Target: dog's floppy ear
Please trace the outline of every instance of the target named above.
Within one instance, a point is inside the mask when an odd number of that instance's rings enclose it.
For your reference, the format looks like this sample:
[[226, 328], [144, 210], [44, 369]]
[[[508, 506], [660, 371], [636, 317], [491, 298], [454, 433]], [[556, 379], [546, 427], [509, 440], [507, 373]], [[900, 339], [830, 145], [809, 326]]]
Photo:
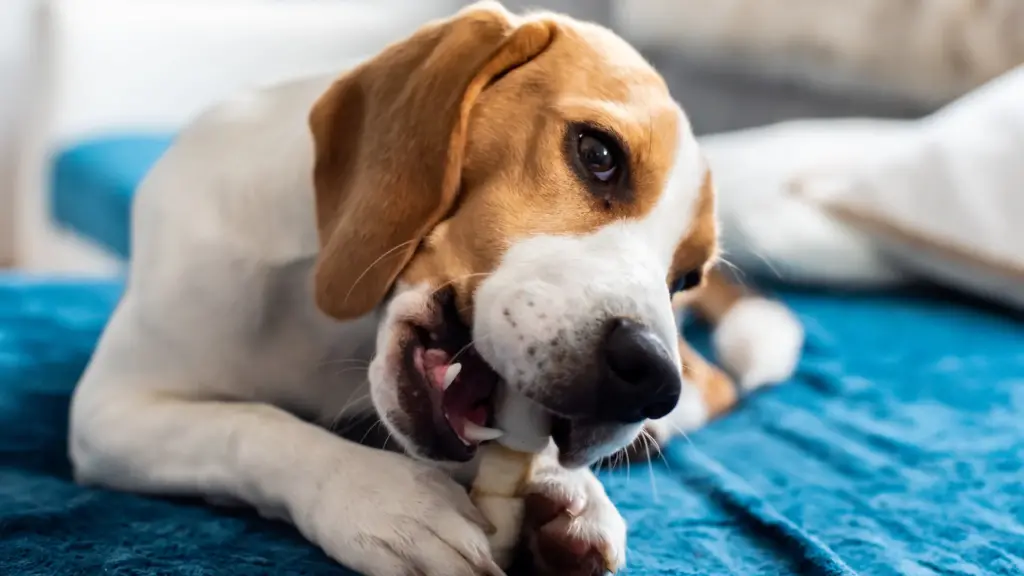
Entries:
[[317, 219], [321, 248], [315, 267], [315, 299], [320, 310], [338, 319], [351, 319], [369, 312], [381, 302], [399, 273], [410, 260], [422, 238], [452, 209], [460, 184], [469, 113], [480, 92], [500, 75], [531, 60], [550, 44], [554, 24], [541, 20], [519, 21], [496, 3], [482, 2], [465, 9], [449, 19], [426, 25], [405, 41], [392, 45], [333, 84], [314, 106], [309, 120], [315, 147], [314, 183]]

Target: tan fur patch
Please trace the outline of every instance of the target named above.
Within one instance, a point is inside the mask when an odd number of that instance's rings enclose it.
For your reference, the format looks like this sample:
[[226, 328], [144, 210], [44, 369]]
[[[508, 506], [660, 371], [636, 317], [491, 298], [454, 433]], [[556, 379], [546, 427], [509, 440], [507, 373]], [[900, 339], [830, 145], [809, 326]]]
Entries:
[[[550, 16], [556, 27], [555, 37], [546, 51], [501, 79], [482, 94], [472, 114], [457, 210], [432, 232], [404, 275], [403, 280], [449, 283], [455, 287], [459, 305], [468, 320], [476, 287], [494, 269], [509, 246], [518, 239], [540, 234], [587, 234], [616, 220], [641, 218], [650, 213], [664, 191], [676, 154], [680, 114], [661, 77], [626, 43], [604, 28]], [[628, 158], [629, 197], [623, 201], [606, 203], [592, 193], [571, 167], [566, 144], [566, 132], [573, 122], [594, 126], [619, 136]]]
[[690, 347], [681, 337], [679, 343], [679, 350], [683, 364], [683, 377], [699, 389], [706, 405], [709, 416], [714, 417], [720, 415], [733, 407], [738, 401], [736, 386], [728, 376], [716, 367], [707, 362], [701, 355]]
[[716, 204], [715, 189], [710, 169], [704, 176], [690, 230], [678, 245], [674, 255], [668, 281], [695, 269], [710, 267], [717, 256], [718, 246], [718, 228], [716, 214]]

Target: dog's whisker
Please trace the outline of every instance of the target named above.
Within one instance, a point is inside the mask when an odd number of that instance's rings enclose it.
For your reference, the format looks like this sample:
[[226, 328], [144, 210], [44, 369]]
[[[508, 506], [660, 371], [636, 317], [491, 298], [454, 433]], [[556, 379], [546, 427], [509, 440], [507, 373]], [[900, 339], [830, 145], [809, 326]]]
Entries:
[[[686, 431], [682, 429], [677, 423], [668, 422], [673, 428], [688, 444], [692, 449], [703, 455], [703, 453], [696, 445], [692, 440]], [[671, 469], [668, 461], [662, 453], [661, 455], [662, 459], [665, 463]]]
[[769, 257], [765, 255], [761, 252], [757, 250], [752, 250], [752, 253], [758, 258], [763, 261], [772, 273], [777, 277], [781, 277], [783, 276], [776, 266], [776, 265]]
[[693, 447], [693, 443], [685, 430], [680, 426], [677, 423], [669, 421], [669, 425]]
[[[366, 382], [366, 387], [362, 386], [352, 386], [352, 392], [348, 393], [348, 397], [345, 401], [338, 413], [334, 418], [329, 429], [334, 430], [342, 418], [344, 418], [350, 408], [360, 403], [370, 399], [370, 391], [369, 393], [370, 381]], [[356, 396], [356, 393], [363, 389], [368, 389], [367, 393]]]
[[[343, 437], [360, 423], [358, 419], [353, 419], [349, 421], [345, 420], [345, 425], [340, 427], [335, 430], [332, 430], [332, 432]], [[342, 419], [339, 419], [339, 424], [341, 424]]]
[[721, 265], [728, 268], [736, 273], [741, 275], [745, 274], [741, 267], [740, 267], [729, 260], [726, 253], [724, 251], [719, 254], [717, 260], [717, 264]]
[[720, 254], [718, 258], [718, 262], [728, 268], [733, 272], [732, 276], [739, 285], [746, 288], [751, 288], [751, 285], [744, 270], [739, 266], [733, 263], [726, 258], [725, 254]]
[[393, 253], [409, 245], [419, 242], [419, 238], [401, 243], [390, 249], [373, 261], [355, 280], [344, 297], [343, 302], [346, 302], [359, 283], [370, 271], [371, 269]]
[[679, 433], [687, 442], [691, 449], [701, 458], [707, 461], [714, 461], [714, 459], [706, 454], [705, 452], [698, 447], [696, 445], [691, 439], [687, 433], [677, 426], [674, 427]]
[[650, 456], [650, 445], [647, 436], [644, 436], [646, 448], [648, 454], [647, 463], [652, 492], [655, 503], [660, 503], [659, 494], [657, 488], [655, 475], [652, 460]]
[[[782, 277], [782, 275], [770, 258], [760, 251], [750, 247], [750, 254], [752, 255], [765, 264], [770, 272], [777, 277]], [[739, 267], [733, 266], [734, 269], [739, 270]]]
[[382, 419], [378, 418], [375, 423], [368, 427], [360, 439], [359, 444], [364, 444], [367, 438], [376, 428], [382, 424]]
[[671, 470], [671, 466], [661, 449], [660, 444], [648, 430], [644, 429], [642, 432], [646, 453], [646, 459], [650, 462], [655, 454], [659, 457], [664, 464]]
[[471, 348], [475, 346], [475, 344], [491, 336], [490, 334], [486, 334], [481, 336], [474, 338], [468, 343], [458, 350], [451, 358], [449, 362], [455, 362], [460, 356]]
[[355, 393], [361, 389], [361, 387], [355, 387], [349, 397], [333, 419], [329, 428], [332, 432], [336, 432], [338, 426], [350, 408], [370, 398], [370, 393], [367, 392], [358, 396]]
[[[626, 477], [626, 485], [629, 486], [631, 481], [631, 463], [632, 465], [631, 458], [627, 457], [623, 460], [625, 461]], [[619, 452], [625, 454], [625, 451], [628, 450], [628, 446]]]
[[651, 460], [650, 459], [652, 455], [651, 450], [651, 443], [653, 440], [653, 438], [647, 430], [641, 430], [640, 438], [643, 442], [647, 460]]
[[[337, 425], [346, 411], [353, 402], [356, 397], [356, 393], [360, 391], [361, 387], [353, 387], [352, 391], [349, 394], [341, 408], [337, 413], [337, 414], [332, 420], [328, 429], [334, 432]], [[361, 397], [354, 401], [361, 401], [362, 397]], [[369, 396], [368, 392], [362, 396]]]

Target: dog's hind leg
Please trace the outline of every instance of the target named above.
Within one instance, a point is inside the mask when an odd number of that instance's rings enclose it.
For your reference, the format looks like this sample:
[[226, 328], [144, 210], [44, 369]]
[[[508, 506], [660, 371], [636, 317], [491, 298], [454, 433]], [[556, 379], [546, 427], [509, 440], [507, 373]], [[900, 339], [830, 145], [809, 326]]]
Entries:
[[789, 378], [794, 372], [802, 350], [804, 334], [802, 325], [794, 314], [781, 302], [764, 297], [735, 283], [720, 270], [714, 270], [709, 273], [706, 285], [697, 291], [689, 305], [697, 314], [707, 320], [713, 329], [713, 343], [716, 359], [736, 379], [742, 392], [751, 391], [764, 385], [782, 382]]

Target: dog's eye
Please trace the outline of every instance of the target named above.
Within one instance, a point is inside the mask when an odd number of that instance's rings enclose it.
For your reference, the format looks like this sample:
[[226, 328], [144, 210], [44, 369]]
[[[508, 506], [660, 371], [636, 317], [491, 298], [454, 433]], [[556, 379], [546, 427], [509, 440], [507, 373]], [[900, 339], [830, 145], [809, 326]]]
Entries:
[[671, 290], [673, 294], [691, 289], [697, 286], [702, 282], [703, 276], [703, 269], [697, 268], [686, 273], [679, 277], [672, 283]]
[[581, 130], [578, 137], [577, 150], [579, 161], [589, 174], [601, 182], [609, 182], [617, 175], [619, 160], [622, 155], [617, 145], [611, 137], [594, 130]]

